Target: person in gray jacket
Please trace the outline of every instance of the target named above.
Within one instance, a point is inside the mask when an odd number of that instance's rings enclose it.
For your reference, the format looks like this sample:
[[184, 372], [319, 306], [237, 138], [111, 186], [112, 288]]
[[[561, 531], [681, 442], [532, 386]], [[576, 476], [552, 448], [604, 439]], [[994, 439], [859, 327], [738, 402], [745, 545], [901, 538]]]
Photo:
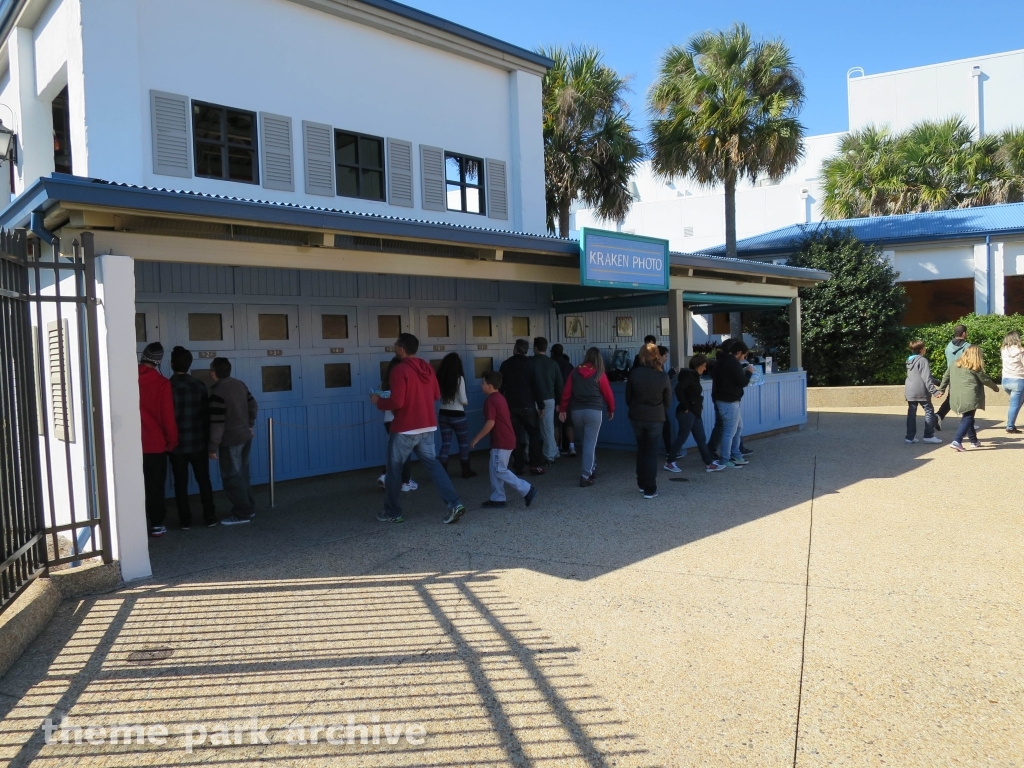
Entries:
[[905, 443], [910, 444], [917, 443], [916, 432], [916, 416], [919, 405], [923, 410], [925, 415], [925, 422], [923, 442], [937, 444], [943, 441], [934, 435], [936, 416], [931, 398], [939, 392], [931, 376], [930, 363], [926, 355], [927, 350], [924, 341], [916, 340], [909, 344], [911, 354], [906, 361], [907, 375], [905, 385], [905, 398], [908, 404]]
[[244, 383], [231, 376], [232, 366], [228, 358], [218, 357], [212, 361], [210, 368], [214, 383], [209, 395], [209, 415], [210, 421], [208, 455], [211, 460], [219, 460], [221, 478], [224, 490], [232, 504], [232, 515], [220, 521], [224, 525], [236, 525], [250, 522], [255, 515], [255, 502], [250, 483], [250, 453], [257, 413], [257, 403]]

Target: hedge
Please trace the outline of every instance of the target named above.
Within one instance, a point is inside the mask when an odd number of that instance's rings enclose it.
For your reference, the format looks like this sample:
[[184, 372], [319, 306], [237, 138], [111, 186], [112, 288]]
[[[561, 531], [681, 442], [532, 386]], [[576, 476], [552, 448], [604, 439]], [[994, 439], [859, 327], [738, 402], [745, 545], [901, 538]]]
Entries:
[[979, 315], [971, 314], [955, 322], [910, 327], [905, 329], [905, 342], [900, 350], [894, 350], [892, 360], [879, 378], [881, 383], [904, 384], [906, 376], [905, 361], [909, 354], [907, 347], [911, 340], [922, 339], [926, 344], [933, 374], [937, 378], [941, 378], [946, 371], [945, 347], [953, 337], [953, 327], [962, 322], [968, 329], [967, 337], [969, 342], [981, 346], [986, 371], [994, 380], [999, 381], [1001, 377], [1001, 346], [1006, 333], [1015, 330], [1024, 335], [1024, 315]]

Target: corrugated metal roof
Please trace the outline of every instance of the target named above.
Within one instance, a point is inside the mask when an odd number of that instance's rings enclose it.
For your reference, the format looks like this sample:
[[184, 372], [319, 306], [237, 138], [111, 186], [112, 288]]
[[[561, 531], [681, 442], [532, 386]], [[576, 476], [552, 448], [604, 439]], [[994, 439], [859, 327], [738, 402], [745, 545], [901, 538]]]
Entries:
[[[803, 225], [792, 225], [739, 241], [737, 245], [738, 254], [744, 258], [788, 255], [798, 249], [807, 236], [821, 230], [850, 230], [860, 240], [881, 246], [976, 237], [1024, 234], [1024, 202], [953, 210], [828, 221]], [[710, 255], [725, 254], [725, 245], [707, 250]]]

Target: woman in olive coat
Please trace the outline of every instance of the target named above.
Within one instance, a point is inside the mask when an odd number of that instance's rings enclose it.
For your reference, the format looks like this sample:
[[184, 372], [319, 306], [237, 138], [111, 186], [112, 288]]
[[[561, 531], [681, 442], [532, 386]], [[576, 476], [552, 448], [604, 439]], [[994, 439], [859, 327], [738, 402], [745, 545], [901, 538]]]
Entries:
[[985, 410], [985, 389], [986, 385], [998, 393], [999, 387], [985, 372], [980, 348], [976, 345], [970, 345], [961, 355], [954, 365], [948, 368], [939, 387], [944, 391], [949, 385], [951, 409], [961, 414], [962, 418], [950, 447], [959, 452], [965, 451], [961, 441], [966, 436], [974, 448], [981, 447], [975, 428], [975, 415], [977, 410]]

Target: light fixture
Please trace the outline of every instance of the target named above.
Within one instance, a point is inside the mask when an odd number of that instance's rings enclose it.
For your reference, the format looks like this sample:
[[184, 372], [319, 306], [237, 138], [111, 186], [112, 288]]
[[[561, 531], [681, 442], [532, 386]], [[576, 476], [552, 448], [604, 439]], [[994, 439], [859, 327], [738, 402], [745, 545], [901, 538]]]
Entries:
[[10, 160], [13, 164], [17, 162], [16, 149], [17, 146], [16, 135], [13, 131], [5, 126], [0, 119], [0, 159]]

